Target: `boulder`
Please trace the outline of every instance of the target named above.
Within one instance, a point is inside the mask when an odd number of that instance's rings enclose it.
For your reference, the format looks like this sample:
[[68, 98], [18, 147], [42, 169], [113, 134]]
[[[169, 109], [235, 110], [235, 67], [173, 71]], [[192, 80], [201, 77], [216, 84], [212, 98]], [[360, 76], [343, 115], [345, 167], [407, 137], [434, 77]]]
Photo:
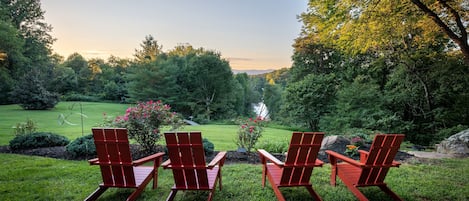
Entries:
[[447, 139], [443, 140], [441, 143], [437, 145], [437, 153], [450, 154], [458, 155], [463, 156], [468, 156], [469, 154], [469, 129], [460, 132], [456, 134], [451, 136]]
[[325, 136], [323, 140], [321, 146], [318, 156], [319, 159], [325, 162], [329, 162], [327, 155], [325, 152], [327, 150], [331, 150], [341, 154], [344, 154], [346, 148], [347, 147], [345, 146], [350, 144], [350, 140], [342, 136]]

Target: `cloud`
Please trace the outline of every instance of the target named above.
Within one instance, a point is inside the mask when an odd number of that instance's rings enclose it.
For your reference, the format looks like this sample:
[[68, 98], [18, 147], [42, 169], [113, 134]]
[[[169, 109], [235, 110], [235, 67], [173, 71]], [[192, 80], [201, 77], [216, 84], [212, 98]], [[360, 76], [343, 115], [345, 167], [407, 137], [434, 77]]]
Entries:
[[229, 58], [225, 58], [229, 61], [251, 61], [254, 59], [250, 58], [235, 57], [227, 57]]

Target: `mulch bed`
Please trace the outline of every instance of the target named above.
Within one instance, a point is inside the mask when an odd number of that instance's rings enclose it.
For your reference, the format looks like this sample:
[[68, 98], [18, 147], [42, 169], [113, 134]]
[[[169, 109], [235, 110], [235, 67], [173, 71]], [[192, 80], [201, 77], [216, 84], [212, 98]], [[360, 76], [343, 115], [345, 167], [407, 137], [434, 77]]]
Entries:
[[[0, 146], [0, 153], [10, 153], [28, 155], [40, 156], [60, 159], [71, 160], [86, 160], [91, 159], [97, 156], [88, 156], [74, 157], [66, 151], [65, 146], [49, 147], [43, 148], [39, 148], [23, 150], [10, 150], [9, 146]], [[225, 162], [226, 164], [239, 163], [260, 164], [260, 160], [257, 152], [247, 153], [240, 152], [234, 151], [227, 151], [226, 161]], [[399, 161], [404, 162], [410, 159], [414, 158], [414, 156], [404, 152], [399, 152], [396, 156], [395, 160]], [[134, 159], [141, 158], [145, 156], [139, 150], [139, 146], [131, 144], [131, 151]], [[318, 158], [319, 159], [327, 163], [329, 162], [327, 156], [324, 151], [320, 151]], [[285, 160], [285, 154], [272, 154], [281, 161]], [[215, 151], [214, 153], [206, 157], [206, 161], [208, 162], [219, 152]], [[157, 152], [164, 151], [164, 147], [159, 147]], [[359, 159], [356, 156], [355, 159]], [[163, 159], [166, 160], [166, 158]]]

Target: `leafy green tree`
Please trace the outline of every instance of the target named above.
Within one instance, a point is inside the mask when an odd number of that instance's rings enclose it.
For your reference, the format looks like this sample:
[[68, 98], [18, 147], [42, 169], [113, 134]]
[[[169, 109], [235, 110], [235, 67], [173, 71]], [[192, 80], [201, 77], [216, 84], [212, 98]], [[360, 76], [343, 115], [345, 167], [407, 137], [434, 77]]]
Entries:
[[337, 134], [347, 133], [352, 130], [362, 129], [372, 131], [377, 131], [387, 133], [399, 133], [405, 131], [404, 123], [401, 121], [399, 116], [395, 114], [387, 108], [388, 97], [386, 97], [380, 89], [379, 85], [370, 83], [369, 77], [363, 76], [357, 76], [353, 83], [344, 84], [337, 93], [335, 108], [327, 116], [323, 118], [320, 125], [330, 133]]
[[283, 113], [288, 114], [292, 121], [301, 126], [305, 126], [314, 131], [320, 130], [319, 123], [322, 117], [330, 112], [334, 104], [335, 94], [335, 78], [334, 74], [319, 75], [313, 74], [308, 74], [303, 80], [289, 84], [286, 89], [285, 102], [284, 101]]
[[10, 97], [14, 102], [19, 104], [23, 109], [30, 110], [39, 110], [50, 109], [55, 107], [59, 100], [59, 96], [46, 90], [38, 72], [36, 71], [32, 71], [19, 79], [18, 83], [10, 93]]
[[[451, 40], [456, 43], [463, 54], [467, 65], [469, 65], [469, 50], [467, 34], [467, 23], [469, 16], [465, 14], [468, 10], [468, 5], [464, 4], [464, 0], [448, 1], [440, 0], [434, 1], [402, 0], [341, 1], [325, 0], [309, 1], [309, 10], [301, 15], [301, 20], [305, 23], [303, 35], [308, 35], [319, 44], [327, 44], [341, 50], [354, 54], [380, 50], [394, 51], [420, 44], [428, 44], [447, 43]], [[445, 36], [445, 41], [441, 41], [441, 36]], [[449, 50], [456, 50], [450, 46]]]
[[[208, 51], [199, 56], [195, 56], [188, 58], [188, 62], [184, 69], [185, 74], [183, 76], [185, 79], [181, 87], [189, 91], [188, 97], [195, 105], [194, 112], [198, 114], [203, 114], [208, 121], [213, 116], [221, 115], [221, 112], [229, 110], [232, 105], [227, 97], [232, 93], [233, 85], [233, 75], [230, 67], [227, 61], [220, 58], [220, 54]], [[218, 114], [214, 114], [214, 111], [218, 111]]]
[[252, 105], [261, 101], [261, 96], [255, 88], [254, 84], [252, 83], [252, 79], [245, 73], [239, 73], [234, 76], [235, 81], [236, 80], [239, 85], [234, 92], [236, 93], [236, 99], [237, 97], [236, 106], [237, 114], [243, 116], [252, 116], [253, 114], [253, 107]]
[[53, 89], [53, 91], [63, 95], [77, 90], [78, 88], [78, 83], [77, 76], [72, 68], [60, 66], [59, 66], [54, 69], [52, 79], [49, 88]]
[[271, 120], [279, 120], [278, 117], [278, 113], [279, 113], [284, 100], [282, 98], [282, 93], [283, 91], [280, 85], [274, 84], [269, 84], [271, 83], [264, 85], [264, 92], [263, 97], [264, 103], [266, 106], [268, 110], [268, 116], [269, 116]]
[[90, 82], [92, 75], [92, 71], [88, 66], [88, 62], [84, 57], [77, 53], [74, 53], [67, 57], [63, 64], [64, 67], [73, 69], [77, 78], [77, 82], [79, 87], [75, 89], [76, 92], [84, 94], [88, 94], [90, 86]]

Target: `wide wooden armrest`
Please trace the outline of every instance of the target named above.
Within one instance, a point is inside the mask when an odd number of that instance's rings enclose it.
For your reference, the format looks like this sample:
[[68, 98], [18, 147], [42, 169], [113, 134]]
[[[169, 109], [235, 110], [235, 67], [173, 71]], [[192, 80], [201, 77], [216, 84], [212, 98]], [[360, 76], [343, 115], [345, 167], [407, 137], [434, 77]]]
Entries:
[[393, 160], [392, 165], [392, 167], [398, 167], [402, 164], [398, 162]]
[[141, 165], [150, 161], [158, 160], [160, 157], [164, 156], [165, 153], [163, 152], [161, 152], [154, 154], [134, 161], [133, 160], [133, 165], [136, 166], [137, 166]]
[[88, 161], [90, 164], [91, 165], [98, 165], [99, 163], [99, 159], [97, 158], [92, 159], [88, 160]]
[[169, 159], [165, 161], [160, 165], [165, 169], [169, 168], [169, 167], [171, 163], [170, 159]]
[[282, 167], [284, 166], [284, 163], [279, 160], [268, 152], [263, 149], [258, 149], [258, 153], [263, 157], [267, 159], [267, 160], [272, 162], [276, 165]]
[[347, 157], [343, 155], [336, 152], [330, 150], [326, 150], [326, 153], [331, 157], [331, 164], [334, 165], [336, 164], [332, 164], [334, 160], [332, 160], [332, 158], [335, 158], [343, 161], [355, 166], [359, 167], [363, 167], [365, 166], [364, 164], [357, 161], [353, 159]]
[[217, 165], [218, 164], [220, 164], [220, 166], [223, 166], [224, 161], [226, 157], [227, 152], [219, 152], [212, 160], [208, 165], [208, 168], [211, 169]]

